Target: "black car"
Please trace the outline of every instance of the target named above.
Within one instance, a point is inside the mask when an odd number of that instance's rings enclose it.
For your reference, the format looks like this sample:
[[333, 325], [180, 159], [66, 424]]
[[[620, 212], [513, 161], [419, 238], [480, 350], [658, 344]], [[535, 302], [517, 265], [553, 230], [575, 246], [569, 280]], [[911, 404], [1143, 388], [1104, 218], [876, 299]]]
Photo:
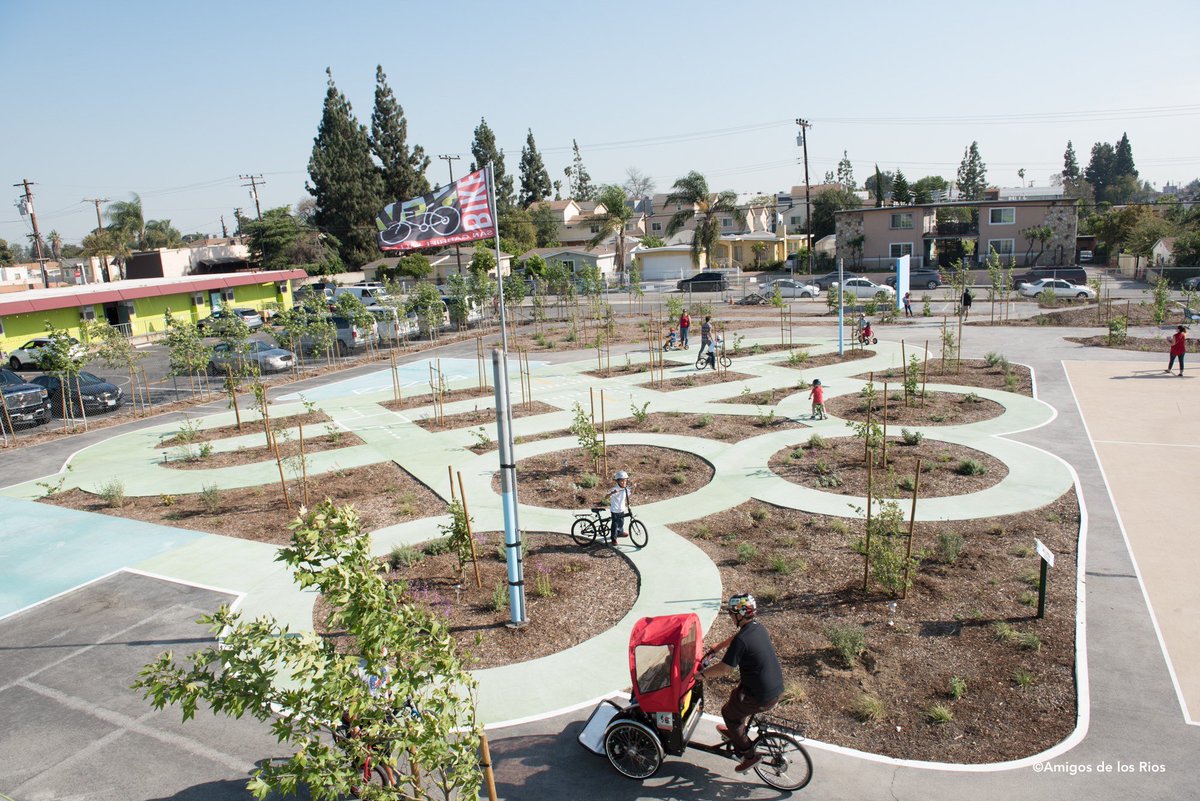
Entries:
[[1188, 291], [1195, 291], [1200, 288], [1200, 276], [1193, 276], [1183, 280], [1181, 284], [1181, 289]]
[[[923, 287], [929, 290], [935, 289], [942, 285], [944, 281], [939, 271], [932, 269], [909, 270], [909, 284], [910, 288], [916, 288]], [[894, 274], [885, 279], [886, 284], [894, 288], [897, 280]]]
[[52, 412], [61, 416], [66, 408], [73, 414], [79, 414], [82, 400], [83, 412], [94, 413], [118, 409], [123, 403], [123, 389], [89, 372], [81, 371], [77, 377], [67, 377], [66, 382], [66, 390], [64, 398], [63, 383], [58, 375], [46, 374], [35, 377], [32, 382], [47, 391]]
[[7, 369], [0, 369], [0, 392], [3, 398], [3, 413], [0, 413], [0, 425], [10, 431], [18, 424], [29, 424], [38, 425], [48, 422], [50, 418], [48, 393], [44, 388], [27, 382], [16, 373]]
[[[830, 284], [839, 282], [839, 273], [835, 271], [816, 278], [810, 282], [815, 284], [823, 291], [828, 291]], [[846, 279], [862, 277], [858, 274], [850, 271], [846, 271], [841, 275]]]
[[726, 291], [728, 286], [725, 276], [717, 272], [701, 272], [677, 283], [677, 289], [681, 291], [702, 292], [719, 292]]

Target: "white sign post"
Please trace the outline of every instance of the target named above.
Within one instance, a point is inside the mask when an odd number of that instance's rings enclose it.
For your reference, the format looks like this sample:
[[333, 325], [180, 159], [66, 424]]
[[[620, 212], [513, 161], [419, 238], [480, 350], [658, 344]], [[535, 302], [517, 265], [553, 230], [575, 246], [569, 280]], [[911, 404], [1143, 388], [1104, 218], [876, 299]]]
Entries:
[[1046, 589], [1048, 577], [1048, 569], [1054, 565], [1054, 554], [1040, 540], [1035, 538], [1035, 550], [1039, 556], [1041, 561], [1037, 619], [1043, 619], [1045, 615], [1045, 609]]

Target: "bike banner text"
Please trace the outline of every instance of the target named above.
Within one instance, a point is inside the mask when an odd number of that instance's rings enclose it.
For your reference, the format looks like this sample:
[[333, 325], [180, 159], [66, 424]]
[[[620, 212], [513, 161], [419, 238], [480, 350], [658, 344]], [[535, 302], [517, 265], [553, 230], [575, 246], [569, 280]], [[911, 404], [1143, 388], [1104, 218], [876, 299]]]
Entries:
[[490, 207], [485, 169], [471, 173], [432, 193], [418, 198], [389, 204], [377, 218], [379, 244], [383, 251], [403, 251], [444, 246], [493, 237], [496, 233], [495, 216]]

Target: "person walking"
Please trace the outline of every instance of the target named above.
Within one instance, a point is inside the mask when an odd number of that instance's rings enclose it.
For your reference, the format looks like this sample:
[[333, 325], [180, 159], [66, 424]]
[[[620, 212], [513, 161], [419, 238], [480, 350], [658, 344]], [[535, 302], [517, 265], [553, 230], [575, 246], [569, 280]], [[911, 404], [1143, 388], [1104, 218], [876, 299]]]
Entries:
[[824, 404], [824, 389], [820, 379], [813, 379], [810, 397], [812, 404], [811, 415], [811, 419], [826, 419], [826, 414]]
[[961, 298], [960, 307], [960, 311], [961, 315], [964, 319], [968, 317], [973, 301], [973, 296], [968, 287], [964, 287], [963, 293]]
[[712, 336], [712, 330], [711, 315], [706, 315], [701, 327], [701, 349], [707, 346]]
[[911, 302], [911, 292], [906, 292], [903, 297], [903, 308], [905, 317], [909, 317], [910, 318], [914, 316], [912, 311]]
[[681, 314], [679, 320], [679, 338], [680, 346], [685, 350], [689, 349], [689, 341], [688, 337], [690, 325], [690, 317], [686, 308]]
[[1179, 365], [1179, 377], [1182, 377], [1184, 373], [1184, 356], [1186, 352], [1186, 341], [1187, 329], [1184, 325], [1179, 325], [1176, 332], [1172, 337], [1170, 350], [1168, 367], [1164, 372], [1170, 374], [1177, 358]]

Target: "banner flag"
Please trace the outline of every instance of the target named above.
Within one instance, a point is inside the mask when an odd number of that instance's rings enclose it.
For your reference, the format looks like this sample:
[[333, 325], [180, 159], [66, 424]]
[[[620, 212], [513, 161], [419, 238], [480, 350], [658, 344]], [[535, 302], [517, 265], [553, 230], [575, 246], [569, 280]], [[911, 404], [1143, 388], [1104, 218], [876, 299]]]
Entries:
[[379, 246], [384, 251], [407, 251], [425, 248], [440, 247], [494, 237], [496, 233], [495, 217], [489, 205], [486, 171], [482, 169], [471, 173], [432, 193], [418, 198], [389, 204], [376, 218]]

